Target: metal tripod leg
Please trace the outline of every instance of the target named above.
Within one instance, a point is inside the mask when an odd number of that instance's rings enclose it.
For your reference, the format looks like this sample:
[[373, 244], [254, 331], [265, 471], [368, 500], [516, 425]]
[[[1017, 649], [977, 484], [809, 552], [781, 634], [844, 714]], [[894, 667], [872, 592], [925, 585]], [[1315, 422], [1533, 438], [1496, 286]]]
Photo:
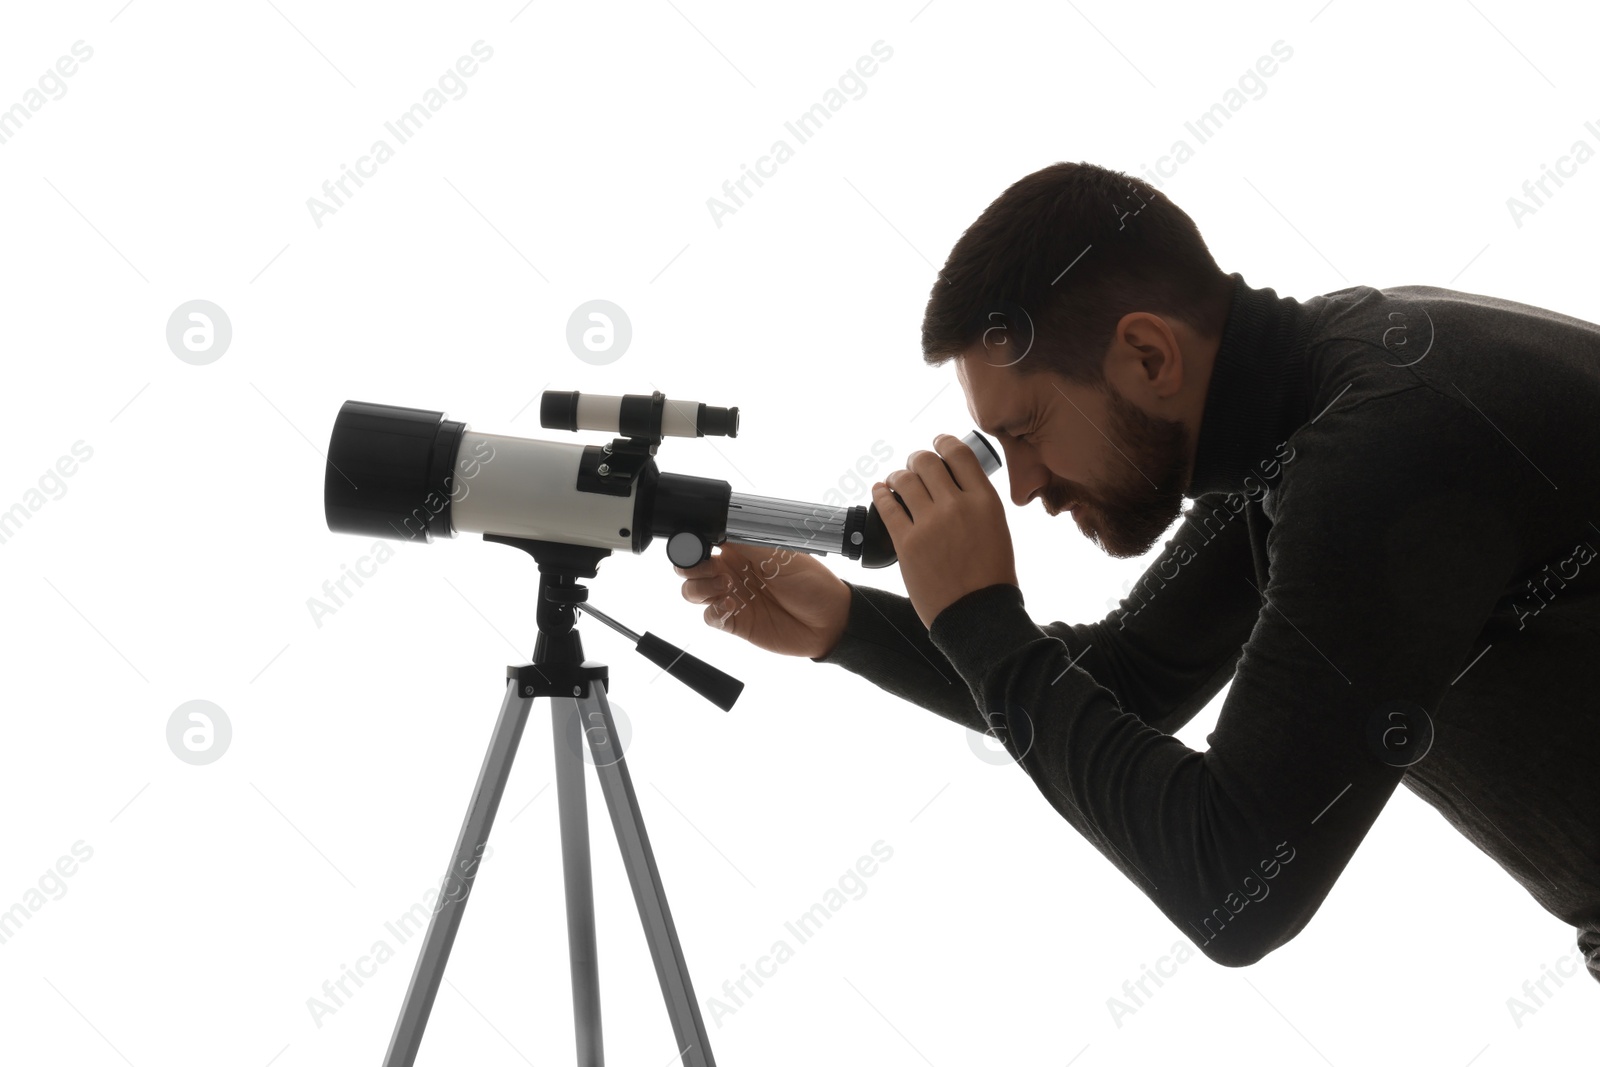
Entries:
[[508, 682], [504, 701], [447, 871], [423, 943], [384, 1062], [384, 1067], [412, 1067], [443, 973], [491, 827], [509, 776], [513, 759], [534, 697], [520, 695], [514, 679]]
[[597, 954], [582, 746], [586, 743], [574, 698], [552, 697], [552, 723], [573, 1005], [578, 1067], [603, 1067], [604, 1061], [598, 979]]
[[[564, 706], [580, 717], [601, 784], [671, 1022], [683, 1065], [690, 1067], [714, 1067], [714, 1060], [657, 868], [623, 755], [616, 745], [617, 734], [603, 683], [590, 684], [589, 695], [579, 698], [552, 697], [557, 708]], [[569, 934], [575, 929], [569, 880]], [[564, 855], [568, 822], [564, 813], [562, 820]], [[598, 1049], [598, 1005], [596, 1001], [594, 1032]], [[558, 752], [565, 746], [560, 736], [556, 741]], [[592, 910], [588, 944], [592, 946]]]
[[[592, 681], [584, 698], [552, 697], [552, 717], [577, 1047], [580, 1067], [603, 1067], [603, 1057], [586, 800], [578, 737], [584, 737], [592, 753], [684, 1067], [714, 1067], [714, 1061], [628, 772], [614, 741], [615, 728], [602, 681]], [[444, 971], [534, 697], [521, 695], [516, 680], [511, 679], [472, 798], [384, 1062], [384, 1067], [412, 1067]]]

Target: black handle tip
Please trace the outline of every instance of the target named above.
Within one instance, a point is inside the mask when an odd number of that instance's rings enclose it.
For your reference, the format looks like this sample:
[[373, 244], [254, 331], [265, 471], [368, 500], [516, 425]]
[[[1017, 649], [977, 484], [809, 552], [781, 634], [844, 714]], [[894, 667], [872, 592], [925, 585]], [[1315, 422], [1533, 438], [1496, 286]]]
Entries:
[[724, 711], [729, 711], [742, 693], [745, 683], [681, 650], [650, 632], [645, 632], [639, 641], [635, 649], [658, 666]]

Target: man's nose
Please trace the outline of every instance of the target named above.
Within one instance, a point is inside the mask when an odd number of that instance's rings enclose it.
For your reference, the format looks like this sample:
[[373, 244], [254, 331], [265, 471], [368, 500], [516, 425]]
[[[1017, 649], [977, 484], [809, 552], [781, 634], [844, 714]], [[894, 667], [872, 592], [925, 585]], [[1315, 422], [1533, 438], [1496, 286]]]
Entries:
[[1041, 467], [1033, 464], [1011, 464], [1010, 469], [1010, 483], [1013, 502], [1018, 506], [1025, 506], [1041, 488], [1044, 482]]

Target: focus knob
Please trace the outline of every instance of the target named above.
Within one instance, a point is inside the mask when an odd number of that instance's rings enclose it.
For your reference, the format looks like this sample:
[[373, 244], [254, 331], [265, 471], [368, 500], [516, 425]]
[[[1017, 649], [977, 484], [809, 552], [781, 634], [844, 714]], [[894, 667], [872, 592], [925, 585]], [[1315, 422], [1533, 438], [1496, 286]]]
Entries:
[[675, 566], [689, 568], [707, 559], [707, 547], [704, 541], [695, 533], [684, 531], [671, 536], [667, 542], [666, 553], [669, 559]]

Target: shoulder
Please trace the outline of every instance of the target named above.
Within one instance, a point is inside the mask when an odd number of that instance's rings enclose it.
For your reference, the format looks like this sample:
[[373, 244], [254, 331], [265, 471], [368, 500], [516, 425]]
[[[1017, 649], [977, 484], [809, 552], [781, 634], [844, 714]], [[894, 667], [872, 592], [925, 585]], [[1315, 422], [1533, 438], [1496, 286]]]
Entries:
[[1304, 336], [1304, 359], [1307, 378], [1307, 417], [1318, 420], [1336, 408], [1350, 409], [1382, 397], [1405, 392], [1427, 383], [1417, 370], [1435, 344], [1435, 330], [1424, 295], [1428, 287], [1401, 286], [1382, 289], [1361, 285], [1326, 293], [1305, 302], [1311, 317]]
[[1279, 484], [1262, 502], [1272, 526], [1268, 541], [1309, 538], [1342, 555], [1361, 555], [1361, 544], [1432, 543], [1444, 548], [1452, 538], [1475, 538], [1477, 550], [1499, 560], [1518, 556], [1518, 530], [1538, 488], [1523, 458], [1471, 404], [1429, 383], [1418, 381], [1389, 391], [1335, 401], [1288, 439], [1294, 450]]
[[1306, 303], [1316, 313], [1311, 328], [1310, 345], [1314, 348], [1343, 341], [1364, 344], [1391, 351], [1397, 348], [1413, 348], [1406, 356], [1414, 355], [1415, 348], [1425, 345], [1429, 304], [1448, 291], [1429, 286], [1405, 285], [1382, 288], [1360, 285], [1323, 294]]

